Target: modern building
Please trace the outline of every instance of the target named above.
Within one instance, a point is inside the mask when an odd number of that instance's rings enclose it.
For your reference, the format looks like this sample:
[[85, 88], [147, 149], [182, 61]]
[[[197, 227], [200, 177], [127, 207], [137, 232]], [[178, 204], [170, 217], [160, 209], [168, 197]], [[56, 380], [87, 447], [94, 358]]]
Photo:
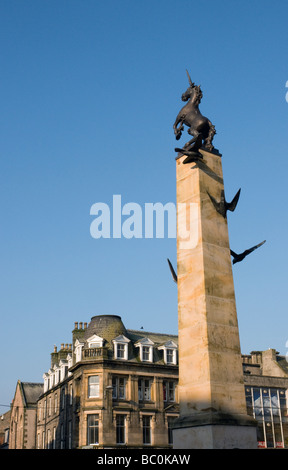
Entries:
[[14, 397], [11, 407], [10, 430], [9, 445], [9, 449], [35, 449], [36, 445], [35, 437], [36, 435], [36, 425], [37, 401], [40, 395], [43, 394], [43, 383], [29, 383], [18, 380]]
[[[71, 344], [62, 344], [59, 350], [55, 347], [51, 355], [51, 367], [44, 375], [44, 389], [42, 384], [25, 384], [18, 382], [11, 412], [11, 425], [10, 448], [35, 448], [62, 449], [85, 448], [156, 448], [161, 449], [173, 447], [172, 423], [179, 415], [178, 392], [178, 337], [174, 335], [156, 333], [126, 329], [120, 317], [111, 315], [94, 316], [89, 323], [75, 323]], [[243, 384], [246, 396], [247, 412], [257, 420], [258, 448], [288, 448], [288, 415], [287, 411], [288, 385], [288, 364], [285, 357], [278, 354], [274, 348], [266, 351], [254, 351], [249, 355], [242, 355], [243, 363]], [[27, 421], [28, 403], [27, 394], [34, 389], [34, 425], [32, 417]], [[25, 408], [26, 418], [20, 415]], [[37, 400], [37, 418], [35, 404]], [[26, 422], [25, 429], [21, 423]]]
[[288, 387], [288, 365], [287, 358], [278, 354], [275, 349], [269, 349], [266, 351], [254, 351], [249, 355], [243, 355], [243, 367], [246, 401], [248, 414], [252, 415], [257, 421], [257, 431], [258, 447], [267, 448], [288, 448], [288, 416], [287, 409]]

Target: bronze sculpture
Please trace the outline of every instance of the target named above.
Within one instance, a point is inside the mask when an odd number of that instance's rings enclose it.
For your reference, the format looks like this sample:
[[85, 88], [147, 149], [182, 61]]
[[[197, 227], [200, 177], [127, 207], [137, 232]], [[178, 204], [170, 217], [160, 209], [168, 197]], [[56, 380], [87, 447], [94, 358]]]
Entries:
[[185, 144], [183, 148], [175, 148], [175, 151], [188, 156], [202, 158], [199, 150], [202, 146], [211, 152], [214, 148], [212, 142], [213, 138], [216, 133], [215, 127], [214, 127], [209, 119], [202, 115], [199, 109], [199, 104], [201, 101], [203, 95], [200, 86], [195, 85], [192, 81], [187, 70], [186, 70], [190, 86], [188, 88], [182, 95], [181, 100], [189, 102], [180, 110], [173, 126], [175, 137], [176, 135], [176, 140], [179, 140], [184, 129], [184, 124], [189, 127], [188, 132], [193, 138]]
[[226, 201], [225, 196], [224, 190], [221, 191], [220, 201], [218, 202], [215, 198], [210, 195], [208, 191], [207, 192], [207, 193], [211, 200], [217, 212], [223, 216], [225, 218], [227, 218], [227, 212], [228, 210], [233, 212], [235, 209], [237, 205], [239, 198], [241, 189], [238, 190], [238, 191], [231, 202], [229, 203]]
[[167, 259], [168, 263], [172, 276], [173, 279], [176, 284], [178, 282], [177, 275], [172, 265], [172, 264], [168, 258]]
[[263, 241], [257, 245], [252, 247], [252, 248], [246, 250], [242, 253], [241, 254], [237, 254], [233, 251], [230, 248], [230, 252], [233, 257], [233, 264], [240, 262], [248, 255], [261, 246], [267, 241], [265, 240]]

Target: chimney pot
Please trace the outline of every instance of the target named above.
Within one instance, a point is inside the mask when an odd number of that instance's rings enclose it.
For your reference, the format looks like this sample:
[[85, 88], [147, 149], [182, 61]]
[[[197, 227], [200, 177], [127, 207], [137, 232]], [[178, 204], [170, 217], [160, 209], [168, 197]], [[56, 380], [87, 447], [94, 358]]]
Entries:
[[75, 329], [78, 329], [78, 322], [75, 322]]

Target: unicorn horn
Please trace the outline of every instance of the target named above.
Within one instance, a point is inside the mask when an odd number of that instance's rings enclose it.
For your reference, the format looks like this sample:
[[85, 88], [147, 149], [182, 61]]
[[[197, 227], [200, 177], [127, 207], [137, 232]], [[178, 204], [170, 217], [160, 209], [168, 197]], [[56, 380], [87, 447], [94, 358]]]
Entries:
[[186, 68], [186, 71], [190, 85], [192, 88], [194, 85], [194, 83], [193, 83], [187, 70]]

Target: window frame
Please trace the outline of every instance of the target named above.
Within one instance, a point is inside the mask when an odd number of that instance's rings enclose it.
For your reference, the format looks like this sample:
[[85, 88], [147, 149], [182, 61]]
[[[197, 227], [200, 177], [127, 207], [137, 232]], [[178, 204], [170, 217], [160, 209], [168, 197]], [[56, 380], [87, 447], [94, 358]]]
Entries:
[[163, 401], [166, 403], [175, 403], [176, 401], [176, 384], [174, 380], [163, 380]]
[[65, 387], [64, 385], [61, 389], [61, 399], [60, 397], [61, 401], [61, 410], [64, 410], [66, 402], [66, 392]]
[[47, 433], [47, 449], [52, 449], [51, 431], [50, 428], [48, 428]]
[[48, 411], [48, 417], [50, 417], [52, 413], [52, 397], [53, 396], [49, 395], [48, 400], [48, 407], [47, 405]]
[[154, 355], [154, 345], [155, 343], [149, 339], [150, 338], [145, 337], [135, 343], [135, 347], [139, 347], [140, 353], [140, 361], [144, 363], [153, 363]]
[[[126, 399], [127, 387], [127, 377], [122, 376], [118, 376], [114, 375], [113, 377], [112, 375], [112, 399], [117, 400], [124, 400]], [[122, 396], [120, 396], [121, 394], [120, 392], [123, 388], [123, 392], [124, 391]], [[121, 381], [123, 381], [123, 384], [121, 384]]]
[[119, 359], [125, 359], [125, 347], [126, 345], [122, 343], [117, 343], [116, 346], [116, 358]]
[[[112, 340], [112, 341], [114, 348], [114, 359], [121, 360], [128, 360], [128, 345], [130, 341], [130, 340], [123, 335], [120, 335]], [[120, 349], [119, 351], [118, 347], [122, 348], [122, 350], [123, 354], [119, 354]]]
[[287, 404], [286, 389], [283, 387], [265, 387], [261, 385], [254, 386], [246, 384], [245, 387], [246, 409], [248, 414], [252, 416], [257, 422], [257, 435], [258, 447], [273, 448], [285, 448], [285, 437], [284, 426], [286, 426], [287, 408], [288, 402]]
[[173, 445], [173, 430], [172, 432], [173, 427], [173, 423], [176, 421], [177, 417], [177, 416], [168, 415], [166, 419], [167, 419], [167, 425], [168, 439], [168, 443], [169, 445]]
[[54, 395], [54, 414], [56, 414], [58, 410], [58, 396], [57, 391]]
[[[166, 348], [166, 363], [169, 364], [175, 364], [176, 360], [175, 362], [175, 351], [176, 353], [175, 349], [170, 348]], [[168, 360], [168, 357], [171, 353], [171, 360]]]
[[[147, 378], [141, 377], [143, 378], [138, 378], [138, 401], [141, 402], [151, 402], [151, 393], [152, 389], [153, 379], [149, 378]], [[147, 390], [148, 392], [148, 398], [147, 395]], [[148, 386], [147, 384], [148, 382]]]
[[69, 385], [69, 405], [72, 405], [73, 403], [73, 385], [71, 382]]
[[[87, 445], [99, 445], [99, 424], [100, 418], [99, 414], [93, 414], [95, 413], [91, 414], [88, 414], [87, 417]], [[92, 434], [92, 430], [93, 432], [97, 437], [96, 441], [94, 442], [90, 442], [90, 438], [91, 436], [90, 431]], [[94, 419], [94, 422], [92, 423], [89, 422], [93, 420], [91, 419]]]
[[[164, 344], [158, 347], [158, 350], [163, 350], [163, 355], [164, 363], [169, 366], [172, 365], [177, 365], [177, 353], [178, 347], [176, 343], [173, 343], [175, 342], [171, 340], [169, 341], [168, 341]], [[168, 350], [170, 354], [171, 352], [172, 357], [172, 360], [168, 360]]]
[[[100, 379], [99, 375], [92, 375], [88, 376], [88, 386], [87, 388], [88, 398], [100, 398]], [[98, 381], [92, 382], [92, 378], [93, 379], [97, 377]], [[96, 390], [96, 394], [92, 394], [94, 389]]]
[[[145, 446], [151, 446], [152, 444], [152, 428], [151, 424], [152, 420], [152, 416], [150, 415], [142, 415], [142, 444]], [[147, 439], [148, 436], [148, 441]], [[148, 422], [148, 426], [147, 424]]]
[[144, 345], [142, 345], [142, 362], [152, 362], [152, 346]]
[[61, 424], [60, 429], [60, 449], [65, 449], [65, 441], [64, 430], [64, 426], [65, 425]]
[[[121, 445], [125, 445], [127, 436], [126, 435], [126, 423], [127, 419], [126, 415], [122, 414], [117, 414], [116, 417], [116, 444]], [[121, 435], [125, 437], [122, 437], [122, 440], [118, 438]], [[122, 421], [122, 420], [124, 421], [119, 423], [119, 421]]]
[[69, 420], [68, 423], [68, 449], [72, 449], [72, 420]]
[[78, 341], [80, 340], [76, 339], [74, 347], [75, 359], [76, 363], [81, 361], [82, 359], [82, 352], [84, 345], [85, 344]]
[[56, 449], [56, 426], [54, 426], [53, 429], [53, 447], [51, 448]]

